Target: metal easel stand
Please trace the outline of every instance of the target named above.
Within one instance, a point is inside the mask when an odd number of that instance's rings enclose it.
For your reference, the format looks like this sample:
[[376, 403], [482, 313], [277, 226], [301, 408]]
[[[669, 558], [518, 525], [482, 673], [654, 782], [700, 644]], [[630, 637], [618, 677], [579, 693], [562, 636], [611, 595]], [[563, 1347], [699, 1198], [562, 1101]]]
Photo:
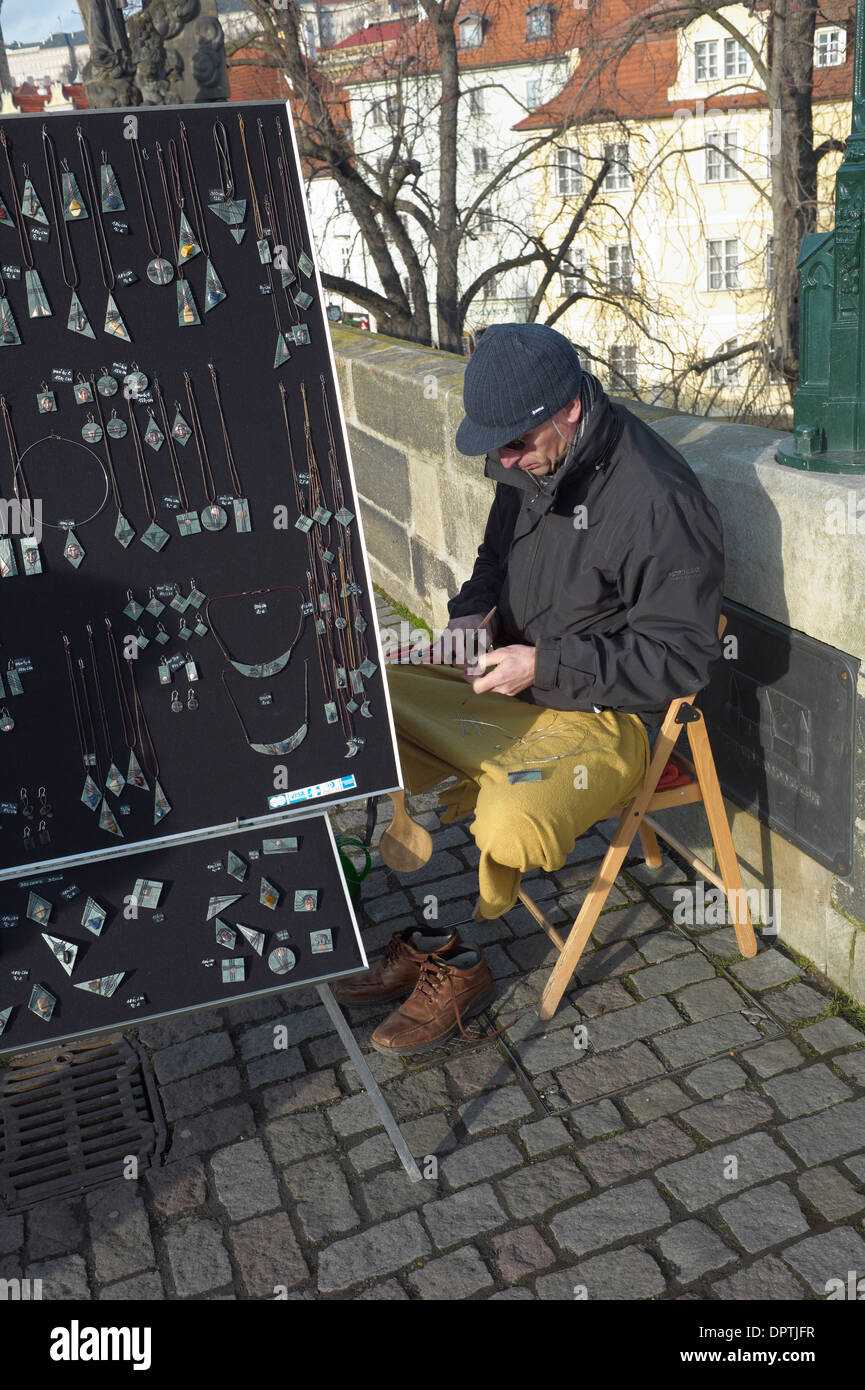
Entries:
[[422, 1175], [414, 1158], [409, 1149], [389, 1107], [359, 1048], [347, 1022], [334, 997], [328, 984], [323, 983], [316, 986], [319, 995], [337, 1032], [351, 1059], [406, 1172], [412, 1182], [422, 1181]]

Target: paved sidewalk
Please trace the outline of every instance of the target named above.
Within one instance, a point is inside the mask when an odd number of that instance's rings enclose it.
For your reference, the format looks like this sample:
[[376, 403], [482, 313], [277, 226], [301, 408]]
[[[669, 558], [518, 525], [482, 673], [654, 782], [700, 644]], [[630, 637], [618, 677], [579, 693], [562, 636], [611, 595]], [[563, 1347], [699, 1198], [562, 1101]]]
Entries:
[[[465, 1299], [824, 1299], [827, 1280], [865, 1273], [865, 1037], [831, 1009], [832, 990], [824, 980], [804, 973], [770, 936], [752, 961], [739, 958], [732, 927], [674, 928], [671, 895], [687, 876], [668, 858], [656, 873], [629, 859], [556, 1018], [541, 1025], [535, 1009], [554, 951], [522, 906], [495, 923], [471, 923], [477, 852], [465, 822], [440, 829], [432, 794], [412, 803], [434, 835], [434, 857], [416, 874], [399, 878], [376, 861], [363, 889], [363, 926], [368, 952], [382, 948], [393, 931], [417, 923], [435, 894], [439, 918], [485, 948], [500, 991], [491, 1012], [470, 1025], [476, 1035], [515, 1019], [502, 1038], [470, 1047], [460, 1042], [413, 1063], [366, 1053], [410, 1145], [428, 1176], [409, 1183], [315, 993], [309, 990], [141, 1027], [170, 1127], [166, 1164], [141, 1176], [0, 1218], [0, 1277], [40, 1277], [50, 1299]], [[528, 887], [557, 923], [571, 920], [606, 842], [595, 832], [581, 839], [563, 871]], [[355, 1012], [352, 1025], [363, 1048], [384, 1010]], [[337, 831], [362, 826], [362, 806], [333, 815]], [[289, 1048], [274, 1050], [274, 1025], [287, 1025]], [[391, 807], [384, 799], [375, 844]]]

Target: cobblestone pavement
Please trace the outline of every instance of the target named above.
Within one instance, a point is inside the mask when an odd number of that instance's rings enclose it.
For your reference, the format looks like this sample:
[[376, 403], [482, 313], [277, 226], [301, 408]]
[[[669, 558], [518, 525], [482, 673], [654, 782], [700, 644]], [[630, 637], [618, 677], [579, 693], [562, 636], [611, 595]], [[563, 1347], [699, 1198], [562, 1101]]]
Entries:
[[[535, 1010], [554, 951], [522, 906], [494, 923], [471, 923], [477, 852], [465, 822], [440, 829], [432, 794], [412, 803], [435, 837], [433, 859], [415, 875], [396, 877], [379, 860], [364, 884], [362, 924], [368, 953], [383, 947], [393, 931], [423, 921], [424, 899], [436, 894], [439, 918], [485, 948], [500, 991], [490, 1013], [471, 1023], [476, 1036], [515, 1019], [502, 1037], [471, 1046], [460, 1042], [411, 1062], [367, 1052], [370, 1033], [386, 1009], [350, 1013], [356, 1035], [426, 1176], [413, 1185], [404, 1173], [315, 992], [308, 990], [142, 1026], [137, 1033], [150, 1055], [169, 1129], [164, 1166], [0, 1219], [0, 1277], [40, 1277], [50, 1299], [569, 1299], [608, 1299], [824, 1299], [827, 1280], [865, 1271], [865, 1036], [831, 1009], [831, 986], [800, 968], [769, 935], [752, 961], [739, 958], [732, 928], [672, 926], [672, 893], [687, 876], [668, 858], [657, 872], [629, 858], [556, 1018], [542, 1025]], [[557, 923], [569, 921], [604, 849], [609, 823], [583, 838], [559, 874], [527, 876], [527, 887]], [[364, 815], [359, 806], [333, 815], [336, 830], [356, 829]], [[275, 1024], [288, 1027], [288, 1049], [274, 1050]], [[577, 1051], [577, 1024], [586, 1024], [588, 1048]], [[374, 844], [387, 822], [384, 799]]]

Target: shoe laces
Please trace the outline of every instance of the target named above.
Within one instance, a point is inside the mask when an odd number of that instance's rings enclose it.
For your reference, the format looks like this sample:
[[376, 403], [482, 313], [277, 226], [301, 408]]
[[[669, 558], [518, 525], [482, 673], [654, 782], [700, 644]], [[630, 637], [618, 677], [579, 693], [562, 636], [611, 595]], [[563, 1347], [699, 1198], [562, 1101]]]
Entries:
[[415, 992], [429, 999], [437, 997], [443, 987], [449, 986], [451, 1002], [460, 1034], [469, 1042], [475, 1044], [489, 1041], [499, 1036], [517, 1020], [514, 1020], [492, 1032], [477, 1038], [470, 1036], [464, 1029], [454, 986], [454, 978], [457, 968], [450, 965], [438, 955], [432, 954], [422, 964]]

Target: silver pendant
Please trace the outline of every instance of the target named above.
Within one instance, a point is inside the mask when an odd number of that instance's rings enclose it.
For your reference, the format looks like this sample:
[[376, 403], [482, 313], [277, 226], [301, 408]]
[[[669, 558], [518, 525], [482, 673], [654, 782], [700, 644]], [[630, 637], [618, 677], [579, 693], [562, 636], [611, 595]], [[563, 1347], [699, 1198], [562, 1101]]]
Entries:
[[37, 542], [32, 537], [20, 542], [25, 576], [30, 576], [42, 573], [41, 556]]
[[249, 746], [254, 751], [269, 755], [282, 755], [293, 751], [306, 737], [308, 726], [305, 722], [289, 738], [273, 743], [258, 743], [250, 742]]
[[226, 526], [228, 518], [224, 509], [216, 503], [211, 503], [201, 513], [201, 522], [203, 527], [209, 531], [218, 531], [222, 529]]
[[64, 556], [71, 565], [77, 569], [85, 558], [86, 552], [71, 529], [67, 533], [66, 541], [63, 552]]
[[158, 824], [171, 812], [172, 808], [157, 778], [154, 787], [154, 824]]
[[52, 907], [51, 903], [34, 892], [30, 892], [26, 912], [27, 918], [40, 924], [46, 924], [50, 918]]
[[175, 514], [175, 518], [179, 533], [183, 537], [201, 533], [201, 525], [198, 514], [194, 511], [180, 512]]
[[272, 910], [276, 909], [278, 905], [280, 897], [279, 891], [272, 883], [262, 876], [260, 887], [260, 891], [259, 900], [262, 905]]
[[215, 921], [215, 937], [217, 944], [229, 950], [234, 949], [237, 937], [236, 931], [217, 917]]
[[126, 975], [124, 971], [119, 973], [90, 980], [85, 982], [77, 983], [74, 987], [110, 998]]
[[94, 935], [99, 936], [104, 926], [107, 915], [106, 910], [89, 895], [82, 916], [81, 925]]
[[42, 938], [67, 974], [71, 976], [78, 950], [78, 945], [54, 936], [42, 933]]
[[44, 986], [34, 985], [32, 989], [27, 1008], [38, 1017], [47, 1022], [51, 1019], [57, 1000]]
[[245, 960], [242, 958], [233, 958], [222, 962], [221, 970], [222, 976], [222, 982], [228, 984], [230, 983], [241, 982], [245, 980]]
[[157, 256], [149, 262], [147, 268], [147, 276], [153, 284], [161, 286], [170, 284], [174, 278], [174, 268], [168, 260]]
[[217, 895], [210, 898], [208, 908], [206, 920], [210, 920], [218, 915], [240, 899], [244, 895]]
[[99, 819], [99, 824], [100, 828], [121, 838], [123, 837], [120, 827], [113, 813], [106, 800], [103, 799]]
[[258, 955], [262, 955], [266, 935], [262, 932], [238, 923], [236, 927]]
[[233, 506], [236, 530], [238, 532], [251, 532], [251, 523], [248, 499], [244, 497], [234, 499]]
[[273, 973], [282, 974], [290, 972], [296, 966], [296, 955], [289, 947], [281, 946], [273, 950], [268, 957], [268, 966]]
[[102, 794], [98, 786], [90, 774], [88, 772], [80, 799], [90, 810], [95, 812], [99, 806], [102, 800]]
[[246, 861], [233, 850], [229, 850], [227, 856], [226, 871], [233, 877], [241, 882], [245, 880], [248, 872], [248, 865]]
[[169, 535], [156, 521], [152, 521], [140, 538], [142, 542], [155, 552], [161, 551], [170, 539]]

